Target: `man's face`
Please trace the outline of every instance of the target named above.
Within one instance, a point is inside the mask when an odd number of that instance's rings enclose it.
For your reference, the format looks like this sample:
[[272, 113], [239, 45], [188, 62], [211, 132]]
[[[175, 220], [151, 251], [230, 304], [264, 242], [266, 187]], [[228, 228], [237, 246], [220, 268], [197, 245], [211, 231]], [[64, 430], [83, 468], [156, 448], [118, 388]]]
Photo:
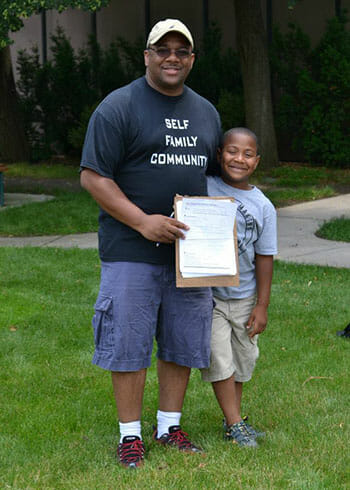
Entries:
[[[165, 95], [174, 96], [182, 94], [184, 83], [194, 63], [194, 55], [192, 52], [191, 47], [186, 38], [179, 33], [171, 32], [162, 37], [155, 45], [152, 45], [144, 51], [144, 57], [146, 69], [146, 78], [151, 87]], [[171, 51], [166, 57], [163, 52], [166, 48]]]

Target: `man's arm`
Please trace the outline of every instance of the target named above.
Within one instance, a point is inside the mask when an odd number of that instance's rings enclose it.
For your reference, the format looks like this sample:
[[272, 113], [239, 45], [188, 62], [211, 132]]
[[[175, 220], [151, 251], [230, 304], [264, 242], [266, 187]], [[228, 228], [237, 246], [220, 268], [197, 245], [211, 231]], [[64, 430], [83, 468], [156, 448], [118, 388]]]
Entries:
[[174, 242], [176, 238], [185, 238], [181, 229], [185, 230], [189, 229], [186, 225], [172, 218], [158, 214], [149, 215], [145, 213], [137, 206], [129, 200], [117, 184], [111, 179], [102, 176], [90, 169], [84, 168], [81, 173], [80, 180], [82, 187], [87, 190], [101, 207], [111, 216], [142, 234], [146, 239], [157, 242], [166, 243], [170, 243]]
[[273, 269], [273, 256], [269, 255], [262, 255], [256, 254], [255, 259], [257, 290], [257, 303], [252, 312], [247, 325], [249, 331], [248, 335], [252, 338], [257, 334], [262, 333], [266, 328], [268, 317], [267, 313], [270, 297]]

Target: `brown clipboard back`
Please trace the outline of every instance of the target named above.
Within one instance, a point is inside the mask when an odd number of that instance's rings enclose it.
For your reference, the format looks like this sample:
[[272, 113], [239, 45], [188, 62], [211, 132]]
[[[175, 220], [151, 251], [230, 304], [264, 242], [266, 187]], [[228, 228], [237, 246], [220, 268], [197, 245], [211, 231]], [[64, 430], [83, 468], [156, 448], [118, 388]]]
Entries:
[[[216, 276], [206, 276], [190, 278], [184, 278], [180, 272], [179, 263], [179, 239], [176, 239], [175, 248], [176, 274], [176, 287], [202, 287], [225, 286], [239, 286], [239, 268], [238, 257], [237, 238], [236, 219], [235, 221], [233, 233], [235, 249], [237, 273], [236, 275]], [[186, 198], [201, 199], [218, 199], [230, 200], [234, 202], [234, 198], [220, 196], [216, 197], [200, 196], [186, 196]], [[174, 199], [174, 215], [177, 220], [177, 208], [176, 203], [184, 198], [184, 196], [176, 195]]]

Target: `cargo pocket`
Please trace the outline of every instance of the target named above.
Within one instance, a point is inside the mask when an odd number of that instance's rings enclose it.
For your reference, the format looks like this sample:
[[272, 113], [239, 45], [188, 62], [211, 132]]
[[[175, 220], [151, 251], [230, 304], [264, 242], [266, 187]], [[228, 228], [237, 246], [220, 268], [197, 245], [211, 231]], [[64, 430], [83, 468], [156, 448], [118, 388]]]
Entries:
[[113, 299], [109, 297], [102, 296], [97, 299], [95, 306], [95, 313], [92, 320], [92, 324], [94, 331], [94, 337], [96, 350], [101, 354], [106, 353], [110, 351], [114, 344], [113, 312]]

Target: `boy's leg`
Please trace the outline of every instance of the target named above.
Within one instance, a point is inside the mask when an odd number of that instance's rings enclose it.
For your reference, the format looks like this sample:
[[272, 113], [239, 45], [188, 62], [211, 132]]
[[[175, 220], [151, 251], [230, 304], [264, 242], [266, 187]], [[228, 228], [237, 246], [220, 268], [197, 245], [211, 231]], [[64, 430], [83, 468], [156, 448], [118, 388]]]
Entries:
[[241, 421], [240, 408], [240, 399], [237, 403], [236, 389], [236, 385], [233, 374], [230, 378], [224, 380], [213, 382], [212, 383], [213, 388], [215, 395], [224, 415], [227, 426], [237, 423]]
[[[241, 364], [237, 363], [236, 348], [241, 345], [244, 353], [245, 347], [250, 341], [247, 335], [246, 326], [251, 310], [250, 301], [244, 311], [240, 308], [236, 308], [237, 305], [242, 305], [242, 301], [236, 300], [223, 301], [215, 297], [216, 305], [213, 318], [213, 327], [211, 345], [211, 364], [210, 369], [202, 370], [202, 378], [207, 381], [211, 381], [216, 397], [225, 417], [224, 426], [224, 438], [232, 441], [243, 447], [257, 447], [256, 441], [251, 437], [246, 428], [245, 424], [240, 415], [240, 409], [242, 393], [242, 382], [236, 383], [236, 373], [241, 374]], [[237, 322], [239, 322], [239, 328], [245, 336], [243, 334], [243, 344], [241, 338], [236, 340], [236, 332]], [[246, 367], [245, 360], [245, 354], [243, 354], [244, 363], [243, 372]], [[241, 360], [240, 354], [237, 361]]]
[[234, 385], [235, 397], [236, 411], [237, 409], [240, 413], [241, 411], [241, 404], [243, 388], [243, 383], [241, 382], [235, 381]]

